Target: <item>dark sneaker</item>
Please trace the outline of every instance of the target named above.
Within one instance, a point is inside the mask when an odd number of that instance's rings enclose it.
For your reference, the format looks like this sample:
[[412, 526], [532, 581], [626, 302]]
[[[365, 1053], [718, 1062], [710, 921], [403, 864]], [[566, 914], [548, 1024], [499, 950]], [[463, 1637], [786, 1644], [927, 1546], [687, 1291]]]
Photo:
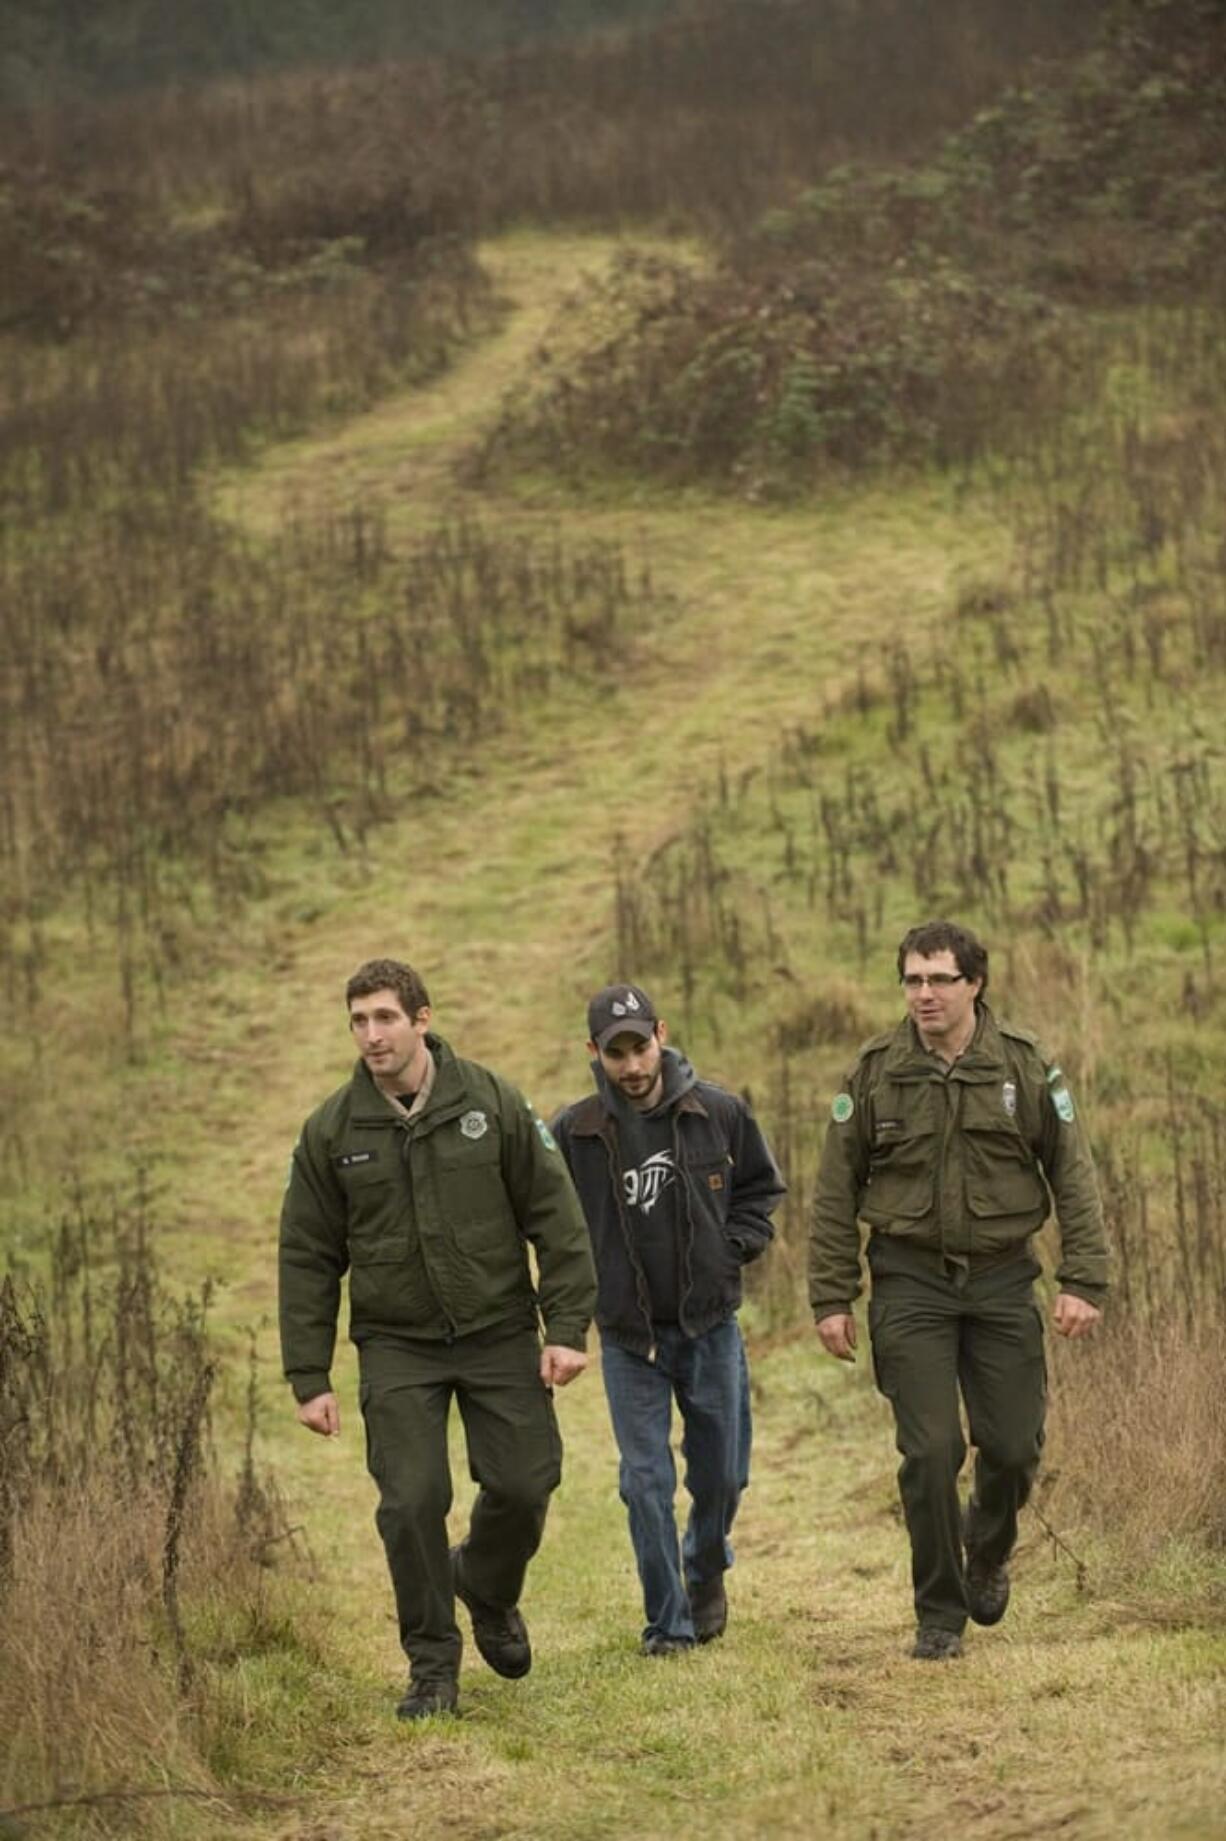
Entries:
[[656, 1658], [669, 1657], [689, 1653], [694, 1647], [693, 1643], [684, 1639], [667, 1637], [657, 1634], [651, 1634], [643, 1639], [640, 1646], [640, 1654], [645, 1657]]
[[532, 1664], [530, 1641], [524, 1620], [517, 1608], [501, 1609], [491, 1606], [476, 1598], [464, 1585], [461, 1572], [462, 1551], [459, 1547], [451, 1549], [451, 1564], [455, 1592], [471, 1614], [474, 1639], [477, 1649], [489, 1666], [502, 1677], [512, 1679], [520, 1678], [528, 1673]]
[[927, 1661], [942, 1661], [956, 1659], [963, 1654], [962, 1640], [957, 1632], [941, 1627], [929, 1625], [920, 1625], [914, 1645], [910, 1653], [912, 1658]]
[[986, 1565], [977, 1561], [973, 1556], [968, 1556], [966, 1571], [966, 1586], [969, 1615], [976, 1624], [988, 1627], [999, 1622], [1005, 1613], [1010, 1598], [1010, 1580], [1006, 1565]]
[[728, 1609], [723, 1575], [719, 1574], [712, 1580], [688, 1586], [687, 1592], [697, 1643], [705, 1644], [723, 1635], [727, 1624]]
[[410, 1721], [424, 1718], [437, 1714], [454, 1714], [457, 1710], [458, 1690], [455, 1678], [417, 1679], [410, 1677], [406, 1692], [396, 1709], [397, 1718]]

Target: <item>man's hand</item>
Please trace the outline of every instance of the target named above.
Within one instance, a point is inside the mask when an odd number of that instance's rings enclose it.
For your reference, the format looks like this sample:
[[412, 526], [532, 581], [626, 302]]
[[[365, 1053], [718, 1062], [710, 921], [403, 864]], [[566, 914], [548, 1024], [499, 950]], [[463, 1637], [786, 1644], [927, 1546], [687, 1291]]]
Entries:
[[540, 1378], [546, 1387], [565, 1387], [585, 1369], [588, 1359], [585, 1353], [559, 1345], [546, 1345], [542, 1350], [540, 1362]]
[[826, 1351], [840, 1360], [847, 1362], [855, 1362], [856, 1334], [855, 1318], [849, 1313], [838, 1313], [826, 1317], [817, 1323], [817, 1332]]
[[322, 1436], [330, 1437], [339, 1436], [340, 1430], [339, 1402], [333, 1392], [326, 1392], [300, 1404], [297, 1410], [298, 1421], [310, 1430]]
[[1061, 1292], [1056, 1297], [1053, 1308], [1053, 1324], [1058, 1334], [1075, 1339], [1090, 1333], [1101, 1319], [1102, 1313], [1098, 1307], [1072, 1294]]

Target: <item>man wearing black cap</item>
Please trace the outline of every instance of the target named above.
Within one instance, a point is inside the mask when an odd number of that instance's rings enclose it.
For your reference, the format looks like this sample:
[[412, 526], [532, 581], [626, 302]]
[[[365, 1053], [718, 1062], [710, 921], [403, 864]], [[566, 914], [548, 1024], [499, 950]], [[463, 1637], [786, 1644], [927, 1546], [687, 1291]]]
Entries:
[[[588, 1045], [597, 1092], [561, 1111], [552, 1125], [583, 1205], [596, 1261], [603, 1378], [620, 1455], [620, 1483], [645, 1602], [644, 1655], [671, 1655], [722, 1635], [728, 1618], [724, 1574], [733, 1561], [729, 1534], [748, 1475], [751, 1427], [746, 1357], [735, 1314], [742, 1296], [741, 1267], [761, 1254], [772, 1236], [771, 1214], [785, 1192], [782, 1178], [746, 1101], [696, 1076], [688, 1060], [667, 1045], [667, 1029], [643, 988], [625, 983], [602, 988], [588, 1006]], [[680, 1548], [674, 1514], [675, 1470], [670, 1438], [673, 1399], [682, 1413], [685, 1480], [693, 1504]]]

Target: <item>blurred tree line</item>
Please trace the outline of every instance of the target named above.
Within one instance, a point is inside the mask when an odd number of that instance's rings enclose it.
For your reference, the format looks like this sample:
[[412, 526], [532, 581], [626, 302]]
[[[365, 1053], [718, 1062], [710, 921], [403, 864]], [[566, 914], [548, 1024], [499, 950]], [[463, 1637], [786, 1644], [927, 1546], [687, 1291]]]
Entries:
[[173, 81], [200, 82], [229, 74], [244, 74], [293, 65], [340, 64], [416, 54], [482, 52], [540, 36], [559, 36], [659, 15], [668, 9], [669, 0], [273, 0], [271, 0], [0, 0], [0, 106], [34, 105], [75, 93], [92, 95]]

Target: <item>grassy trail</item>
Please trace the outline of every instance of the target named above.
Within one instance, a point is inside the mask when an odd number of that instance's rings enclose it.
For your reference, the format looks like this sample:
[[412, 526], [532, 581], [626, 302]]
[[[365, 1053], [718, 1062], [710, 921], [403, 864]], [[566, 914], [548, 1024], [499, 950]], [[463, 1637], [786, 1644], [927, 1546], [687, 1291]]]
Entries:
[[[568, 1466], [525, 1601], [539, 1662], [525, 1683], [501, 1683], [467, 1650], [461, 1722], [398, 1731], [388, 1712], [400, 1670], [346, 1350], [340, 1358], [345, 1434], [327, 1447], [294, 1428], [287, 1400], [274, 1386], [265, 1445], [316, 1557], [324, 1660], [303, 1692], [268, 1655], [241, 1665], [233, 1744], [237, 1768], [292, 1798], [281, 1813], [253, 1816], [240, 1832], [290, 1841], [376, 1841], [379, 1837], [666, 1836], [685, 1823], [713, 1835], [962, 1836], [1206, 1836], [1221, 1832], [1220, 1645], [1202, 1630], [1131, 1621], [1127, 1607], [1076, 1593], [1071, 1569], [1029, 1524], [1015, 1608], [999, 1631], [973, 1636], [961, 1666], [933, 1670], [907, 1662], [908, 1590], [888, 1425], [863, 1368], [838, 1370], [805, 1333], [756, 1354], [756, 1474], [740, 1523], [730, 1632], [723, 1644], [671, 1665], [636, 1657], [639, 1610], [598, 1376], [590, 1374], [559, 1400]], [[441, 798], [418, 802], [373, 838], [361, 861], [286, 851], [269, 897], [219, 964], [215, 998], [171, 1026], [158, 1136], [175, 1130], [184, 1160], [181, 1256], [227, 1265], [226, 1318], [251, 1321], [272, 1305], [272, 1227], [286, 1154], [302, 1116], [348, 1066], [338, 990], [351, 965], [376, 950], [403, 953], [427, 971], [442, 1034], [519, 1079], [543, 1109], [583, 1089], [582, 997], [609, 970], [614, 839], [625, 863], [647, 860], [722, 766], [731, 776], [760, 769], [784, 726], [809, 719], [897, 631], [921, 647], [963, 576], [1005, 568], [1008, 539], [986, 512], [929, 486], [877, 487], [784, 512], [652, 495], [586, 506], [538, 492], [464, 494], [453, 468], [545, 331], [580, 266], [609, 259], [609, 242], [519, 236], [486, 252], [512, 307], [503, 330], [442, 381], [325, 437], [270, 454], [260, 471], [221, 488], [226, 509], [260, 529], [287, 500], [304, 508], [358, 498], [386, 507], [394, 539], [463, 502], [481, 517], [619, 538], [650, 566], [659, 606], [607, 684], [550, 706], [545, 720], [492, 739]], [[299, 1756], [270, 1758], [260, 1748], [261, 1705], [301, 1693]], [[736, 1080], [736, 1043], [708, 1074]]]

